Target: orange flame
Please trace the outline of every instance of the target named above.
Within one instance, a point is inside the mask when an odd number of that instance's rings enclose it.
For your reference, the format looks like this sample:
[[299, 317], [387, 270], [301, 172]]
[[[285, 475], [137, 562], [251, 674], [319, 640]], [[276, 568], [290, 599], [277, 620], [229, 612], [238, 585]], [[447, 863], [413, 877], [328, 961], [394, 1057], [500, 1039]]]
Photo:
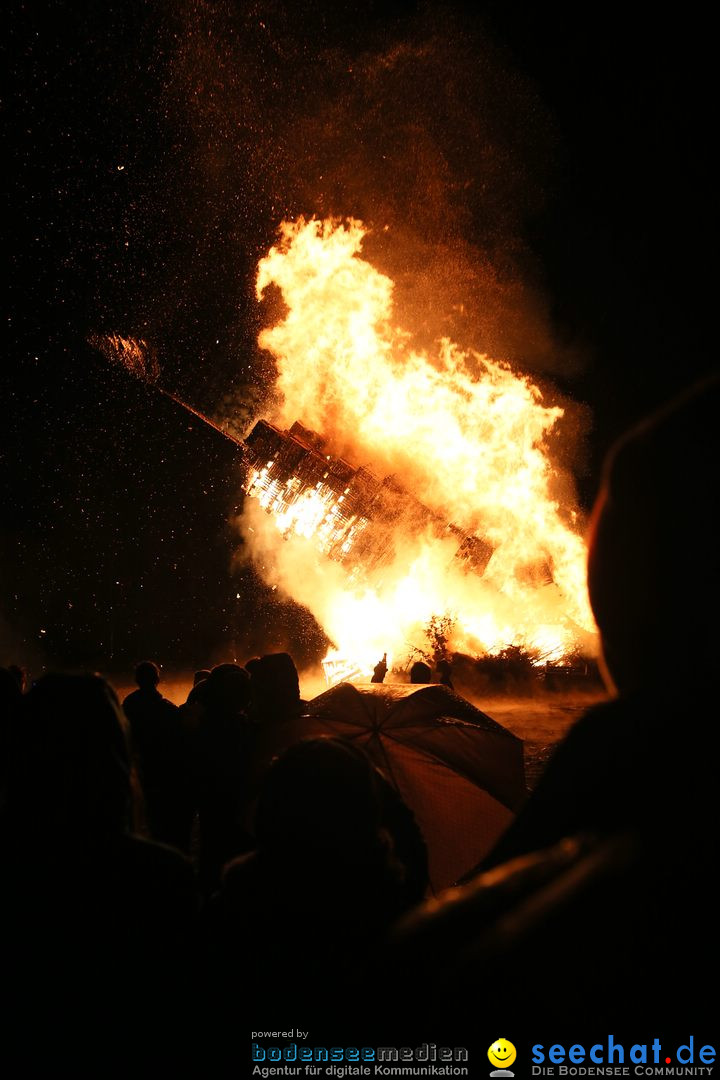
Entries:
[[[553, 498], [554, 469], [547, 452], [547, 437], [564, 410], [545, 404], [539, 388], [506, 364], [442, 339], [433, 355], [413, 348], [410, 332], [397, 325], [393, 307], [393, 282], [359, 255], [366, 230], [360, 221], [302, 220], [282, 224], [280, 241], [258, 265], [257, 298], [273, 285], [279, 288], [287, 310], [275, 325], [260, 334], [259, 344], [277, 359], [279, 405], [273, 420], [288, 427], [296, 418], [322, 434], [332, 447], [381, 476], [391, 472], [430, 510], [466, 534], [479, 536], [494, 549], [482, 576], [466, 572], [455, 556], [458, 542], [434, 532], [394, 536], [394, 557], [364, 580], [352, 563], [352, 546], [367, 522], [342, 518], [338, 497], [329, 489], [302, 490], [296, 477], [282, 485], [272, 474], [272, 462], [253, 473], [246, 488], [251, 497], [243, 516], [245, 536], [265, 576], [311, 610], [337, 647], [337, 654], [367, 674], [383, 653], [399, 655], [420, 642], [432, 615], [451, 615], [454, 632], [449, 647], [474, 654], [495, 653], [510, 644], [521, 644], [557, 661], [579, 646], [592, 649], [594, 625], [585, 590], [585, 548], [576, 513]], [[318, 556], [332, 544], [345, 544], [342, 567]]]

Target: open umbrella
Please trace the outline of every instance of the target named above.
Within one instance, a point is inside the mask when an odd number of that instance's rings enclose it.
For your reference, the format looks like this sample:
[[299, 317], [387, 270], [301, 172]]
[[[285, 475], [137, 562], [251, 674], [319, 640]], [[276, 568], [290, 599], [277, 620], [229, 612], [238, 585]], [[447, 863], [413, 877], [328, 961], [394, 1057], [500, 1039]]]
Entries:
[[481, 860], [516, 814], [526, 795], [522, 740], [443, 685], [341, 684], [312, 699], [297, 724], [296, 733], [307, 737], [325, 734], [341, 737], [362, 747], [392, 782], [415, 815], [427, 843], [432, 890], [438, 891], [452, 883]]

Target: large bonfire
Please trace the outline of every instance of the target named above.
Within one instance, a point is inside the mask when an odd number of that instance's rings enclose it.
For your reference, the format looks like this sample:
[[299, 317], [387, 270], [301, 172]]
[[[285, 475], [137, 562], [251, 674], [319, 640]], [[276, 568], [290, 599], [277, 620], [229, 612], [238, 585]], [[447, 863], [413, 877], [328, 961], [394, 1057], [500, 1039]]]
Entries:
[[[248, 473], [242, 529], [251, 553], [265, 577], [311, 611], [334, 644], [335, 671], [368, 675], [383, 653], [398, 660], [423, 643], [429, 625], [443, 623], [448, 648], [473, 655], [496, 654], [510, 645], [521, 645], [544, 660], [558, 661], [578, 650], [592, 651], [594, 627], [585, 589], [585, 547], [577, 510], [558, 499], [557, 473], [549, 455], [548, 438], [564, 410], [546, 403], [537, 385], [505, 364], [442, 339], [433, 353], [420, 351], [394, 314], [393, 282], [360, 255], [366, 230], [360, 221], [302, 220], [282, 224], [279, 242], [258, 265], [257, 294], [260, 300], [275, 285], [284, 303], [276, 324], [260, 333], [259, 344], [277, 363], [276, 405], [266, 429], [306, 447], [317, 466], [287, 470], [281, 451], [261, 439]], [[378, 557], [378, 518], [382, 518], [382, 557]], [[317, 460], [328, 462], [326, 472], [318, 474]], [[402, 513], [411, 504], [423, 513]]]

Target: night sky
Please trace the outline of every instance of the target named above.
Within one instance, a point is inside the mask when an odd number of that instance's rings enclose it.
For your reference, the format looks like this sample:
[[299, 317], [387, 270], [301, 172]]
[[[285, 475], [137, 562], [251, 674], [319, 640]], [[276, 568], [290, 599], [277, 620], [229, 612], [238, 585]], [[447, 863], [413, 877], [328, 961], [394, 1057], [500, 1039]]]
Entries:
[[10, 88], [5, 102], [6, 174], [10, 186], [8, 340], [3, 378], [0, 634], [4, 664], [88, 666], [121, 673], [148, 655], [178, 670], [288, 646], [302, 663], [325, 644], [317, 628], [231, 560], [238, 541], [231, 521], [240, 506], [239, 455], [232, 444], [105, 359], [87, 341], [92, 334], [115, 332], [148, 339], [158, 355], [164, 386], [241, 431], [259, 411], [272, 380], [272, 363], [254, 347], [265, 314], [253, 300], [253, 270], [286, 216], [334, 213], [361, 217], [376, 230], [367, 253], [397, 281], [398, 304], [424, 340], [441, 333], [509, 360], [582, 406], [576, 465], [581, 500], [590, 506], [605, 448], [627, 425], [714, 366], [714, 305], [713, 33], [692, 10], [632, 20], [620, 6], [403, 3], [109, 3], [11, 3], [5, 10]]

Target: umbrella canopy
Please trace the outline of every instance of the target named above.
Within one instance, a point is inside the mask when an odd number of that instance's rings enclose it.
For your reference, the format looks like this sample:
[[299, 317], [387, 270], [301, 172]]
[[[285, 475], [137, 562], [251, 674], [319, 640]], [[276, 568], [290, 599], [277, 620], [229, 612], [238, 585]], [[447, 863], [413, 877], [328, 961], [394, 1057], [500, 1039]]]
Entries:
[[296, 727], [298, 736], [334, 735], [361, 746], [392, 782], [415, 815], [428, 847], [431, 886], [436, 891], [449, 886], [484, 857], [515, 815], [526, 796], [522, 740], [443, 685], [341, 684], [312, 699]]

